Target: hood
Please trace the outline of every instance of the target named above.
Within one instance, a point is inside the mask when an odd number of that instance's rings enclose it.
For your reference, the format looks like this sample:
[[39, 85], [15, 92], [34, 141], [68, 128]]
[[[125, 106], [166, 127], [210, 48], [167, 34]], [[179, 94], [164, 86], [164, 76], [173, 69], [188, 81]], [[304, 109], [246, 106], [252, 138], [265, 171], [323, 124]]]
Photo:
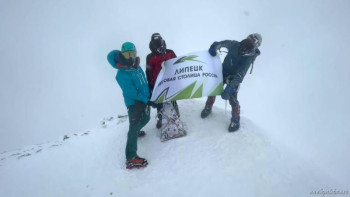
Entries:
[[126, 62], [122, 59], [120, 58], [121, 52], [122, 51], [117, 50], [113, 50], [107, 55], [107, 59], [110, 65], [114, 68], [119, 70], [123, 70], [128, 71], [137, 70], [137, 68], [132, 68], [129, 66], [127, 66]]

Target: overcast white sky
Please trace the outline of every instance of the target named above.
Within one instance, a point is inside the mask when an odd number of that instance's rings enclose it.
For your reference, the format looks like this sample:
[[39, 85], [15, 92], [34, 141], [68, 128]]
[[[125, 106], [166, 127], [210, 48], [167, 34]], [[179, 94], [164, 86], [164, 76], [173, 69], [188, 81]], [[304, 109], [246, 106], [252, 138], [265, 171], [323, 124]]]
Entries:
[[[106, 62], [106, 55], [110, 50], [119, 49], [124, 41], [134, 41], [141, 59], [142, 68], [145, 68], [145, 57], [150, 52], [148, 45], [152, 33], [159, 32], [167, 42], [167, 46], [180, 55], [206, 49], [214, 42], [227, 39], [241, 40], [251, 33], [259, 32], [264, 40], [261, 47], [262, 55], [257, 59], [252, 75], [247, 75], [241, 87], [239, 97], [243, 115], [266, 130], [267, 134], [305, 154], [325, 165], [349, 165], [350, 161], [344, 159], [345, 150], [349, 149], [350, 135], [349, 107], [350, 93], [349, 89], [350, 55], [348, 47], [350, 43], [349, 0], [276, 1], [252, 1], [234, 0], [216, 1], [192, 0], [166, 1], [162, 0], [146, 1], [116, 1], [108, 0], [80, 1], [38, 0], [34, 1], [18, 0], [1, 0], [0, 15], [0, 110], [0, 151], [17, 149], [24, 146], [47, 141], [68, 133], [81, 132], [95, 126], [104, 117], [126, 113], [121, 91], [114, 78], [116, 71]], [[225, 106], [219, 98], [216, 105]]]

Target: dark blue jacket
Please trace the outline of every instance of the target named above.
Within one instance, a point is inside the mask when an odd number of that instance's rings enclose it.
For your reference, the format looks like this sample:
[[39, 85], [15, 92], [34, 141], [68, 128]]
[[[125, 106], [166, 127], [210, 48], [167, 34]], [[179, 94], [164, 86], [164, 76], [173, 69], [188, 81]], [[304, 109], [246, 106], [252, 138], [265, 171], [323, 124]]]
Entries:
[[240, 47], [240, 42], [232, 40], [226, 40], [219, 42], [219, 45], [215, 48], [217, 49], [221, 49], [219, 48], [224, 47], [228, 49], [228, 53], [225, 58], [223, 64], [223, 75], [224, 79], [228, 79], [228, 83], [234, 87], [237, 87], [243, 80], [250, 66], [254, 61], [257, 56], [261, 54], [260, 53], [259, 49], [256, 49], [254, 54], [250, 56], [244, 56], [240, 55], [239, 51]]

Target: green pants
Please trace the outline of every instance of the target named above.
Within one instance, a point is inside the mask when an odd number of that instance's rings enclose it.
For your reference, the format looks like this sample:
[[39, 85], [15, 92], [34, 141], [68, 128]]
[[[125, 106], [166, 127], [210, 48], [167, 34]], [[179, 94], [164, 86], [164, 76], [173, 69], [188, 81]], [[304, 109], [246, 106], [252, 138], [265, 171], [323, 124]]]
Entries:
[[137, 145], [138, 131], [139, 131], [149, 122], [150, 118], [150, 107], [145, 104], [140, 102], [136, 102], [135, 105], [130, 106], [128, 107], [129, 125], [128, 137], [127, 140], [125, 154], [126, 152], [126, 160], [131, 159], [136, 156], [137, 156]]

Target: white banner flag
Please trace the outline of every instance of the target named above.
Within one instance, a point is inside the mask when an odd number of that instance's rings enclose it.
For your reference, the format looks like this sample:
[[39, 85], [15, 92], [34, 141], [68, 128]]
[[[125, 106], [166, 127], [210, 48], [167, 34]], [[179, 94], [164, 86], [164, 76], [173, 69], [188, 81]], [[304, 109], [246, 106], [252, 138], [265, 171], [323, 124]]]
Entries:
[[176, 100], [205, 97], [206, 96], [213, 96], [221, 94], [223, 90], [223, 84], [222, 67], [219, 55], [214, 57], [209, 54], [208, 51], [200, 51], [202, 52], [197, 52], [171, 59], [163, 63], [163, 67], [158, 76], [155, 84], [151, 100], [157, 103], [161, 103]]

